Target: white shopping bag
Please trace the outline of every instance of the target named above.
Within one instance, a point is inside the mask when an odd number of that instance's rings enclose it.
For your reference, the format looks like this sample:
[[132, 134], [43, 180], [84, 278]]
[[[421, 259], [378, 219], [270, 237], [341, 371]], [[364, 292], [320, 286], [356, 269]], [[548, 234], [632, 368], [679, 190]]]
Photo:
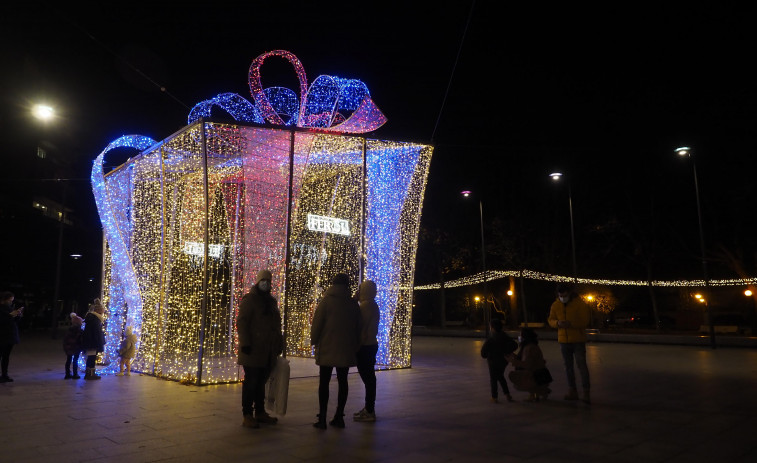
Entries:
[[289, 360], [281, 356], [277, 357], [275, 365], [270, 377], [266, 384], [266, 404], [268, 409], [278, 415], [286, 415], [289, 382], [290, 376], [290, 369]]

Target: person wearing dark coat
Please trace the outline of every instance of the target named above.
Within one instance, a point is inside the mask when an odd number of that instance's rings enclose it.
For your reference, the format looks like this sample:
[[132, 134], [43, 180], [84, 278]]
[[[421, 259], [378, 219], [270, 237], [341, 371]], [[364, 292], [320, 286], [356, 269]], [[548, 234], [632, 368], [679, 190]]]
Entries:
[[103, 329], [104, 315], [105, 309], [99, 299], [95, 299], [92, 311], [86, 315], [84, 321], [85, 325], [82, 336], [82, 350], [86, 355], [86, 368], [84, 380], [101, 380], [100, 376], [96, 374], [96, 359], [98, 354], [104, 351], [105, 343], [105, 337]]
[[311, 343], [315, 348], [315, 362], [320, 366], [318, 395], [319, 399], [319, 408], [318, 421], [312, 425], [320, 429], [326, 429], [326, 420], [329, 395], [329, 385], [334, 367], [336, 368], [338, 385], [338, 398], [336, 412], [330, 423], [333, 427], [344, 428], [344, 410], [348, 395], [348, 386], [347, 377], [349, 368], [357, 364], [357, 352], [360, 346], [361, 334], [361, 317], [359, 304], [350, 294], [348, 275], [340, 273], [335, 276], [315, 310], [311, 330]]
[[283, 352], [283, 337], [281, 329], [281, 318], [276, 299], [270, 294], [272, 275], [269, 270], [260, 270], [256, 277], [256, 283], [241, 300], [237, 319], [237, 330], [239, 343], [238, 364], [243, 366], [245, 376], [242, 389], [242, 399], [243, 427], [260, 428], [260, 423], [276, 424], [278, 420], [267, 413], [265, 409], [265, 385], [275, 364], [276, 358]]
[[83, 319], [73, 312], [70, 315], [72, 325], [68, 329], [63, 340], [63, 349], [66, 355], [65, 372], [64, 379], [80, 379], [78, 372], [78, 362], [80, 354], [82, 350], [82, 329]]
[[508, 363], [505, 356], [513, 353], [518, 347], [517, 343], [508, 335], [503, 330], [502, 320], [497, 319], [493, 319], [490, 324], [492, 329], [492, 333], [490, 337], [486, 339], [481, 349], [481, 356], [487, 360], [490, 380], [491, 398], [491, 402], [498, 403], [498, 382], [508, 402], [512, 402], [513, 400], [504, 376], [504, 372]]
[[13, 382], [13, 379], [8, 376], [9, 358], [14, 345], [19, 343], [20, 339], [17, 321], [23, 314], [23, 307], [16, 309], [13, 308], [13, 302], [15, 297], [13, 293], [7, 291], [0, 293], [0, 365], [2, 372], [0, 379], [0, 383]]

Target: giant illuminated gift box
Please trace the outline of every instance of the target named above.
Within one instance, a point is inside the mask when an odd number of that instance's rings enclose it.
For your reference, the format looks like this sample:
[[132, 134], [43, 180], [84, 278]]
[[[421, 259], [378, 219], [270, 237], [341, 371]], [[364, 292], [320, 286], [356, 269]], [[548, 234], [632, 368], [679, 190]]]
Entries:
[[[279, 300], [288, 356], [312, 357], [309, 335], [314, 308], [335, 273], [348, 273], [353, 292], [364, 278], [377, 282], [380, 313], [378, 364], [385, 367], [408, 367], [411, 363], [411, 324], [412, 288], [420, 213], [432, 148], [426, 145], [369, 139], [359, 135], [379, 128], [386, 120], [372, 101], [364, 82], [321, 75], [309, 86], [300, 61], [289, 52], [277, 50], [255, 58], [250, 69], [250, 86], [254, 103], [230, 92], [200, 103], [191, 110], [188, 125], [160, 143], [143, 136], [123, 136], [109, 145], [96, 159], [92, 172], [93, 191], [105, 234], [103, 300], [107, 307], [105, 371], [116, 371], [117, 349], [126, 325], [132, 327], [140, 342], [131, 368], [144, 373], [194, 384], [240, 381], [235, 321], [239, 303], [261, 268], [273, 272], [273, 295]], [[293, 65], [300, 81], [300, 99], [291, 89], [260, 86], [260, 66], [270, 56], [284, 58]], [[120, 147], [137, 151], [126, 163], [104, 174], [104, 155]], [[211, 110], [229, 113], [231, 123], [212, 120]]]

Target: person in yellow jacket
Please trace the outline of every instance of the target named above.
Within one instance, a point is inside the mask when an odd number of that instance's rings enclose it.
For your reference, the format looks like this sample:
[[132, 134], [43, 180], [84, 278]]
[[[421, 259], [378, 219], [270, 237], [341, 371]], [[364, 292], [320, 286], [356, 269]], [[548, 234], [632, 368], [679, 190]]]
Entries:
[[552, 303], [548, 319], [549, 325], [558, 330], [558, 342], [560, 346], [566, 372], [570, 392], [563, 399], [568, 400], [579, 400], [577, 391], [574, 367], [574, 360], [581, 376], [583, 391], [582, 399], [586, 404], [590, 403], [590, 379], [586, 359], [586, 329], [590, 323], [591, 311], [588, 305], [574, 292], [572, 285], [563, 283], [557, 286], [557, 299]]

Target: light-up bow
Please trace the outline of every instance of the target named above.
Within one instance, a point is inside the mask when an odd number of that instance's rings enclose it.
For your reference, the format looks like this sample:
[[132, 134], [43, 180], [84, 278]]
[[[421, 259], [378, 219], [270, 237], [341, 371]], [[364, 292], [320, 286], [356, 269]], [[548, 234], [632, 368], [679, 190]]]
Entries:
[[[308, 87], [306, 74], [300, 60], [293, 53], [283, 50], [273, 50], [260, 55], [252, 62], [249, 72], [249, 84], [254, 104], [235, 93], [225, 93], [199, 103], [190, 112], [187, 123], [192, 123], [201, 118], [209, 118], [214, 105], [222, 108], [238, 121], [290, 126], [318, 128], [322, 130], [344, 133], [364, 133], [376, 130], [388, 120], [374, 103], [365, 84], [358, 79], [346, 79], [325, 75], [320, 76]], [[260, 68], [265, 60], [272, 55], [287, 59], [293, 66], [299, 81], [299, 99], [293, 90], [282, 87], [262, 88]]]

